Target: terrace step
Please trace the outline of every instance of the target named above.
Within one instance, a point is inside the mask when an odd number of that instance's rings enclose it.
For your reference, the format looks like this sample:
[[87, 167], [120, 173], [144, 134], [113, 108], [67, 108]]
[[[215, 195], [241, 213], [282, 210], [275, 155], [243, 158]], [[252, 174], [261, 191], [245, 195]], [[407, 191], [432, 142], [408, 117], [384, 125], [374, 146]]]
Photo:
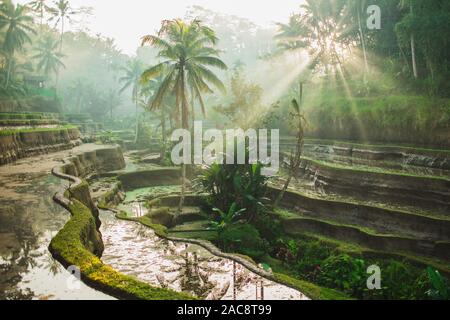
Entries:
[[[396, 161], [403, 164], [424, 167], [450, 170], [450, 151], [447, 149], [435, 149], [419, 147], [402, 146], [394, 145], [382, 145], [354, 143], [342, 141], [332, 141], [316, 139], [305, 139], [305, 150], [314, 150], [314, 152], [332, 154], [347, 157], [350, 159], [361, 159], [381, 161]], [[282, 137], [280, 143], [282, 150], [288, 149], [295, 145], [295, 139], [292, 138]]]
[[359, 168], [355, 168], [346, 166], [325, 163], [321, 161], [306, 158], [302, 160], [301, 169], [301, 174], [314, 182], [316, 186], [321, 188], [327, 192], [341, 194], [358, 195], [359, 198], [366, 199], [376, 199], [383, 198], [383, 201], [389, 200], [394, 203], [419, 207], [428, 210], [438, 209], [443, 212], [450, 214], [450, 179], [444, 177], [426, 176], [419, 176], [388, 171], [384, 172], [380, 170]]
[[376, 250], [390, 252], [404, 252], [424, 257], [429, 257], [436, 258], [443, 261], [450, 261], [450, 242], [426, 240], [418, 240], [414, 238], [409, 238], [400, 236], [374, 233], [373, 230], [363, 229], [353, 226], [336, 224], [331, 222], [317, 219], [293, 217], [286, 217], [280, 216], [285, 232], [291, 235], [297, 235], [310, 232], [342, 241], [348, 242], [367, 247]]

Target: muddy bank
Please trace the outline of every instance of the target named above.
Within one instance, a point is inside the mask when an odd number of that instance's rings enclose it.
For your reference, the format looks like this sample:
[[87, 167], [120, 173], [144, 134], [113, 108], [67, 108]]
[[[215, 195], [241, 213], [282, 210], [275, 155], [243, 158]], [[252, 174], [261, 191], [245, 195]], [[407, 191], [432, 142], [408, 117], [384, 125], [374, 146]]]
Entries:
[[77, 128], [70, 128], [56, 129], [44, 129], [33, 131], [14, 132], [6, 135], [0, 135], [0, 165], [11, 163], [19, 159], [54, 152], [71, 149], [77, 146], [81, 145], [80, 133]]

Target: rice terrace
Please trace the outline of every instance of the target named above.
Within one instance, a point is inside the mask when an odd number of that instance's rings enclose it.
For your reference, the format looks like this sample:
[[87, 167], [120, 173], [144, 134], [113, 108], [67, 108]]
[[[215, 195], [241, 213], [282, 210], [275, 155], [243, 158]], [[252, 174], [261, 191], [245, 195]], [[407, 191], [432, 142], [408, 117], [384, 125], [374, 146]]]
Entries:
[[[157, 1], [37, 0], [0, 0], [0, 300], [182, 300], [172, 314], [205, 318], [220, 314], [264, 316], [276, 309], [276, 305], [249, 302], [278, 301], [307, 305], [310, 300], [450, 300], [450, 27], [450, 0], [309, 0], [249, 1], [177, 0]], [[193, 300], [249, 301], [239, 305], [191, 305]]]

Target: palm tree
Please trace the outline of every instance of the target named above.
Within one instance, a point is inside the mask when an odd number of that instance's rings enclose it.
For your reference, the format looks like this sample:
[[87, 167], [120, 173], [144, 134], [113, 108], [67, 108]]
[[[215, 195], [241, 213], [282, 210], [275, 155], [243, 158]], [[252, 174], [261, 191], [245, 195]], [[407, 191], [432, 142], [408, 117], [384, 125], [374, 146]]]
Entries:
[[37, 71], [43, 71], [45, 76], [48, 77], [52, 73], [57, 73], [60, 67], [66, 67], [61, 60], [64, 56], [62, 53], [58, 52], [58, 41], [53, 39], [52, 35], [48, 35], [43, 38], [39, 40], [37, 47], [35, 48], [36, 54], [31, 58], [37, 61]]
[[48, 0], [34, 0], [29, 3], [28, 4], [29, 7], [34, 11], [39, 14], [40, 21], [40, 25], [41, 29], [42, 29], [44, 17], [44, 12], [49, 11], [50, 9], [50, 7], [45, 4], [47, 3], [44, 3]]
[[0, 6], [0, 29], [6, 29], [2, 48], [6, 56], [6, 60], [8, 68], [5, 83], [5, 87], [8, 87], [10, 82], [15, 51], [22, 49], [25, 43], [32, 43], [29, 34], [31, 33], [35, 34], [35, 31], [32, 27], [33, 20], [31, 16], [28, 16], [27, 7], [22, 5], [15, 5], [9, 0], [5, 0]]
[[334, 69], [338, 66], [342, 67], [342, 58], [337, 50], [338, 46], [342, 46], [342, 36], [345, 30], [345, 25], [342, 18], [345, 6], [344, 2], [329, 0], [305, 0], [305, 4], [302, 5], [303, 13], [292, 15], [288, 24], [278, 24], [279, 32], [275, 37], [278, 41], [279, 51], [295, 51], [302, 49], [307, 50], [312, 58], [310, 65], [313, 67], [320, 65], [324, 67], [326, 76], [329, 74], [330, 68]]
[[[142, 76], [142, 81], [148, 81], [164, 73], [164, 78], [151, 104], [151, 109], [159, 109], [164, 98], [169, 92], [173, 92], [176, 99], [176, 106], [181, 114], [181, 123], [183, 129], [189, 130], [189, 108], [188, 97], [190, 89], [202, 108], [202, 111], [205, 115], [205, 108], [202, 93], [214, 93], [210, 86], [214, 86], [225, 93], [225, 88], [222, 82], [208, 67], [216, 67], [224, 70], [228, 68], [223, 61], [218, 58], [220, 52], [214, 48], [218, 40], [213, 30], [203, 25], [197, 19], [187, 23], [179, 19], [163, 21], [159, 34], [143, 36], [142, 45], [148, 44], [159, 49], [159, 57], [164, 61], [146, 70]], [[182, 164], [182, 194], [179, 207], [180, 212], [184, 203], [186, 172], [186, 164]]]
[[121, 93], [131, 87], [132, 89], [132, 100], [135, 104], [136, 109], [135, 114], [136, 112], [136, 121], [135, 144], [138, 140], [139, 130], [139, 118], [138, 114], [139, 98], [139, 89], [141, 76], [145, 68], [144, 64], [139, 59], [135, 58], [128, 61], [126, 66], [122, 68], [125, 74], [124, 76], [119, 79], [119, 82], [124, 83], [120, 91]]
[[51, 21], [56, 19], [55, 26], [60, 25], [60, 52], [62, 52], [63, 38], [64, 31], [66, 19], [69, 23], [74, 15], [78, 14], [78, 11], [72, 8], [68, 0], [54, 0], [54, 7], [49, 7], [49, 13], [53, 16], [49, 20]]

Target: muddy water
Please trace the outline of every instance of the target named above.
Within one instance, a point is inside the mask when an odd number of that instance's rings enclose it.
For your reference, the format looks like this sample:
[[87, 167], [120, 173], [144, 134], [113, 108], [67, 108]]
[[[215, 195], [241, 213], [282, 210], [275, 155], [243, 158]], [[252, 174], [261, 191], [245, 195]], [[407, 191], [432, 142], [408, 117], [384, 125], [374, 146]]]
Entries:
[[52, 196], [62, 185], [62, 181], [50, 175], [50, 170], [63, 158], [71, 153], [66, 151], [21, 160], [12, 165], [0, 167], [0, 299], [111, 299], [109, 296], [94, 290], [81, 283], [75, 284], [70, 280], [70, 274], [56, 261], [52, 257], [48, 250], [48, 246], [51, 240], [69, 219], [69, 213], [53, 202]]
[[230, 299], [247, 300], [263, 299], [272, 300], [307, 300], [305, 296], [298, 291], [264, 279], [250, 272], [242, 266], [229, 260], [216, 257], [199, 246], [168, 241], [157, 237], [152, 230], [136, 223], [116, 220], [110, 212], [101, 212], [102, 226], [101, 230], [105, 246], [102, 261], [122, 273], [136, 277], [150, 284], [160, 287], [167, 287], [177, 291], [185, 291], [202, 298], [232, 300]]

